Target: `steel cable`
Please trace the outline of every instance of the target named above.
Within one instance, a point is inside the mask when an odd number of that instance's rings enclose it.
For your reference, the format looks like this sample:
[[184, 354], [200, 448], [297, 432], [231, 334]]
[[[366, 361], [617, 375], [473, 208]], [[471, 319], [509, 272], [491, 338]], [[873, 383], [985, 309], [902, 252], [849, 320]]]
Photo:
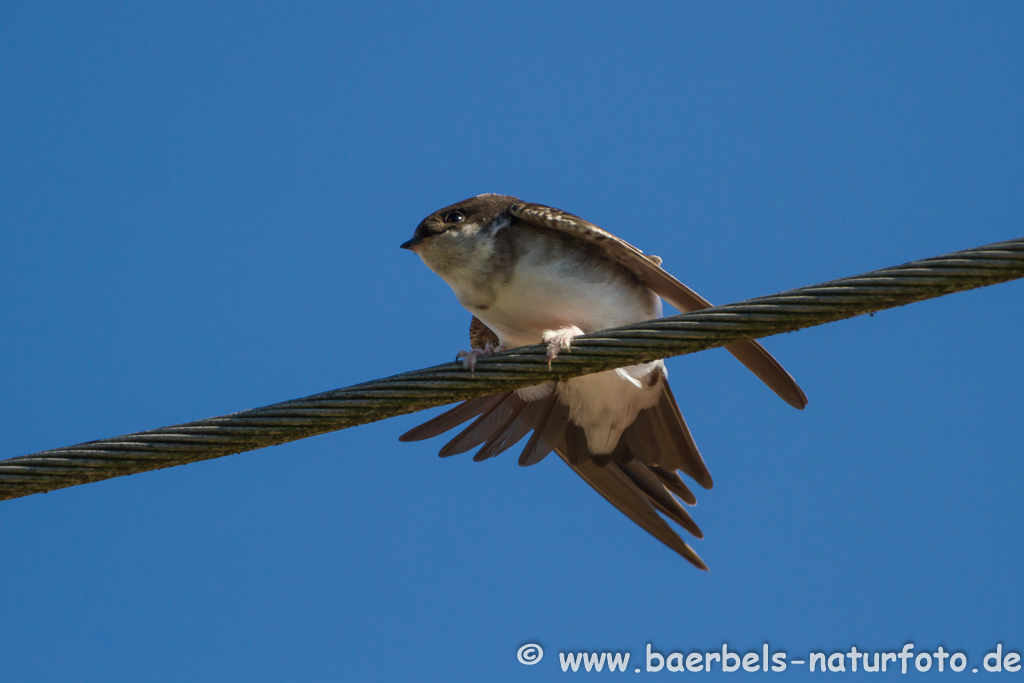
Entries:
[[81, 484], [244, 452], [488, 394], [721, 346], [744, 339], [761, 338], [962, 291], [1024, 277], [1024, 237], [731, 304], [593, 333], [574, 339], [571, 353], [561, 353], [549, 371], [545, 345], [524, 347], [480, 358], [472, 375], [458, 363], [449, 363], [293, 400], [213, 418], [54, 449], [0, 461], [0, 501]]

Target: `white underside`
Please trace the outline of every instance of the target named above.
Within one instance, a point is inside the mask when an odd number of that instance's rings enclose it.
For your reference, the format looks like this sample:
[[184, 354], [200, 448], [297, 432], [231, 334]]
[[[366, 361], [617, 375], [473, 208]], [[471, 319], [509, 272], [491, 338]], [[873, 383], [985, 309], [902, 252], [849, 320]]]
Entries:
[[586, 281], [570, 278], [550, 267], [535, 266], [525, 258], [517, 266], [513, 279], [497, 293], [496, 299], [485, 308], [474, 305], [474, 292], [460, 292], [457, 286], [450, 282], [461, 303], [496, 333], [507, 347], [541, 343], [544, 332], [574, 325], [586, 333], [661, 316], [661, 301], [649, 291], [645, 294], [615, 281]]
[[[527, 255], [518, 262], [513, 279], [484, 307], [478, 293], [463, 287], [457, 276], [450, 274], [445, 278], [463, 305], [496, 333], [505, 348], [541, 343], [546, 332], [573, 325], [586, 333], [661, 316], [661, 300], [649, 290], [638, 288], [613, 277], [574, 278], [552, 264], [534, 263]], [[571, 379], [558, 384], [559, 401], [569, 407], [571, 421], [584, 430], [590, 451], [597, 456], [613, 452], [623, 432], [636, 418], [640, 411], [656, 404], [662, 395], [661, 382], [650, 382], [649, 374], [657, 370], [664, 372], [664, 363], [658, 361]], [[549, 394], [549, 384], [519, 393], [526, 399], [540, 398]]]
[[654, 406], [661, 397], [662, 387], [660, 381], [649, 387], [642, 379], [659, 368], [664, 372], [662, 360], [650, 363], [574, 378], [558, 384], [559, 401], [569, 407], [571, 421], [584, 429], [589, 450], [596, 455], [609, 454], [614, 450], [624, 430], [634, 421], [641, 410]]

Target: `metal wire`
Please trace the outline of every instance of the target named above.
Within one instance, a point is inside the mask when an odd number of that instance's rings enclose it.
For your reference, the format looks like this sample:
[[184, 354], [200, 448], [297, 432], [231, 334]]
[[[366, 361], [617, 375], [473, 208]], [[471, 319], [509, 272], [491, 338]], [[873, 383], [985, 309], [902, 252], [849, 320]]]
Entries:
[[479, 359], [473, 376], [458, 363], [448, 363], [294, 400], [214, 418], [45, 451], [0, 461], [0, 501], [81, 484], [244, 452], [488, 394], [716, 347], [740, 340], [770, 336], [927, 299], [1024, 277], [1024, 238], [1020, 238], [732, 304], [585, 335], [574, 340], [571, 352], [560, 354], [549, 371], [544, 345], [523, 347]]

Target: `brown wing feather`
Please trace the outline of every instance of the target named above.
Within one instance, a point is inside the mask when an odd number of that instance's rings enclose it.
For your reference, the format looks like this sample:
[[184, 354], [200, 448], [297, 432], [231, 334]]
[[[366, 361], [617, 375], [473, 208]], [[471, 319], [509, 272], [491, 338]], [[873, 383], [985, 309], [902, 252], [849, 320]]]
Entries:
[[410, 430], [399, 437], [399, 441], [406, 442], [422, 440], [437, 436], [479, 415], [492, 409], [505, 398], [506, 393], [490, 395], [468, 400], [420, 425]]
[[676, 472], [666, 470], [655, 466], [649, 468], [653, 473], [660, 478], [667, 488], [684, 502], [690, 505], [696, 505], [696, 499], [694, 495]]
[[500, 454], [517, 443], [529, 432], [537, 427], [541, 417], [550, 407], [549, 399], [557, 397], [553, 392], [551, 397], [530, 402], [525, 402], [522, 408], [516, 412], [500, 427], [494, 433], [474, 456], [473, 460], [479, 462]]
[[582, 478], [600, 494], [649, 533], [699, 568], [707, 570], [706, 566], [693, 549], [679, 538], [675, 532], [658, 514], [659, 510], [701, 539], [703, 534], [664, 483], [644, 462], [651, 458], [651, 453], [625, 453], [625, 457], [618, 456], [619, 452], [631, 450], [628, 444], [616, 449], [616, 460], [598, 465], [589, 451], [583, 430], [570, 422], [566, 427], [564, 444], [555, 448], [559, 456]]
[[661, 512], [698, 538], [703, 539], [703, 533], [665, 484], [653, 473], [651, 469], [636, 459], [618, 465], [622, 470]]
[[[653, 291], [682, 312], [696, 311], [711, 307], [709, 302], [661, 268], [659, 258], [647, 256], [638, 248], [575, 215], [543, 205], [520, 202], [512, 205], [508, 210], [512, 215], [533, 225], [554, 230], [600, 246], [609, 256], [634, 273]], [[724, 347], [786, 402], [800, 410], [806, 406], [807, 398], [790, 374], [756, 341], [751, 340], [728, 345]]]
[[669, 525], [658, 514], [657, 510], [650, 500], [623, 471], [619, 465], [614, 462], [602, 467], [588, 461], [575, 466], [570, 460], [580, 460], [581, 454], [577, 453], [571, 456], [560, 449], [555, 449], [562, 459], [588, 484], [604, 498], [649, 533], [698, 568], [706, 571], [708, 567], [691, 547], [681, 539]]
[[679, 464], [676, 468], [665, 468], [670, 470], [679, 469], [686, 473], [705, 489], [711, 489], [713, 485], [712, 477], [703, 459], [666, 380], [663, 384], [664, 390], [663, 397], [652, 410], [657, 410], [662, 423], [668, 432], [670, 443], [676, 451]]
[[522, 410], [526, 402], [511, 391], [498, 395], [504, 398], [490, 410], [481, 414], [475, 421], [440, 450], [439, 455], [445, 457], [465, 452], [483, 443], [494, 436], [495, 432], [513, 415]]
[[[702, 532], [676, 498], [693, 505], [697, 500], [674, 471], [679, 467], [702, 485], [710, 486], [710, 477], [664, 378], [660, 378], [664, 392], [657, 406], [641, 412], [637, 420], [627, 429], [614, 452], [598, 463], [589, 451], [583, 430], [570, 421], [568, 407], [559, 402], [557, 390], [543, 398], [528, 403], [514, 392], [504, 392], [467, 401], [404, 434], [400, 439], [406, 441], [430, 438], [476, 417], [474, 422], [441, 449], [439, 454], [443, 457], [466, 451], [484, 443], [473, 459], [478, 461], [493, 457], [514, 445], [530, 430], [534, 431], [519, 459], [519, 465], [533, 465], [553, 450], [589, 485], [642, 528], [699, 569], [707, 570], [706, 564], [660, 515], [659, 511], [700, 539]], [[471, 327], [474, 347], [492, 331], [474, 317]]]
[[542, 401], [538, 411], [533, 433], [520, 455], [518, 462], [519, 466], [527, 466], [535, 464], [544, 458], [553, 449], [553, 445], [543, 440], [542, 436], [546, 426], [552, 418], [558, 405], [558, 397], [557, 392], [553, 392], [550, 396]]
[[[467, 451], [480, 444], [484, 444], [473, 460], [479, 461], [497, 455], [515, 444], [531, 429], [535, 431], [520, 457], [520, 464], [528, 465], [537, 462], [553, 449], [584, 481], [646, 531], [700, 569], [708, 569], [702, 560], [659, 515], [659, 511], [699, 538], [703, 538], [702, 532], [673, 494], [692, 504], [697, 500], [675, 473], [672, 464], [663, 469], [657, 464], [666, 453], [679, 452], [678, 433], [669, 427], [677, 411], [658, 410], [659, 406], [674, 405], [667, 384], [660, 405], [642, 412], [641, 418], [627, 429], [610, 462], [597, 464], [589, 451], [583, 430], [569, 420], [568, 407], [559, 403], [557, 392], [533, 402], [526, 402], [513, 392], [506, 392], [466, 402], [406, 434], [420, 439], [444, 425], [456, 426], [474, 417], [478, 418], [444, 447], [439, 454], [444, 457]], [[688, 468], [707, 472], [699, 453], [694, 450], [696, 461], [687, 460]]]
[[713, 487], [713, 480], [674, 399], [668, 383], [663, 381], [663, 395], [656, 405], [640, 412], [635, 420], [623, 433], [623, 438], [634, 455], [647, 465], [660, 467], [670, 472], [681, 470], [703, 487], [709, 489]]
[[497, 335], [481, 321], [477, 317], [473, 316], [470, 325], [469, 332], [471, 347], [477, 349], [484, 349], [489, 343], [496, 347], [501, 343]]
[[549, 397], [555, 401], [543, 424], [539, 424], [533, 435], [521, 455], [518, 462], [519, 466], [528, 466], [538, 463], [554, 449], [563, 443], [566, 426], [569, 422], [569, 410], [567, 406], [557, 401], [557, 393]]

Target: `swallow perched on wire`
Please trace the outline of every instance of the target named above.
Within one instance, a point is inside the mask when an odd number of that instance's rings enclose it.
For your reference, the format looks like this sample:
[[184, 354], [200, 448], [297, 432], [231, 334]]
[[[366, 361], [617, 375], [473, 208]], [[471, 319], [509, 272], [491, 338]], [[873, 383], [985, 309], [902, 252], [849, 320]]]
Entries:
[[[525, 202], [511, 196], [484, 194], [441, 209], [424, 218], [403, 248], [412, 250], [451, 287], [459, 301], [473, 316], [470, 328], [472, 350], [459, 355], [471, 369], [478, 356], [498, 350], [540, 343], [547, 343], [549, 360], [570, 349], [574, 336], [662, 316], [662, 298], [684, 313], [712, 305], [661, 268], [661, 261], [575, 215], [546, 206]], [[679, 475], [680, 471], [706, 489], [712, 486], [711, 476], [672, 395], [663, 361], [659, 360], [469, 400], [402, 435], [402, 442], [434, 437], [475, 417], [475, 421], [439, 451], [442, 458], [482, 446], [473, 459], [479, 461], [498, 455], [533, 431], [520, 456], [519, 465], [534, 465], [553, 450], [588, 484], [641, 527], [701, 570], [708, 567], [659, 513], [700, 539], [704, 536], [681, 503], [696, 504], [696, 498]], [[795, 381], [763, 347], [753, 340], [725, 346], [730, 352], [791, 406], [802, 409], [808, 400]]]

